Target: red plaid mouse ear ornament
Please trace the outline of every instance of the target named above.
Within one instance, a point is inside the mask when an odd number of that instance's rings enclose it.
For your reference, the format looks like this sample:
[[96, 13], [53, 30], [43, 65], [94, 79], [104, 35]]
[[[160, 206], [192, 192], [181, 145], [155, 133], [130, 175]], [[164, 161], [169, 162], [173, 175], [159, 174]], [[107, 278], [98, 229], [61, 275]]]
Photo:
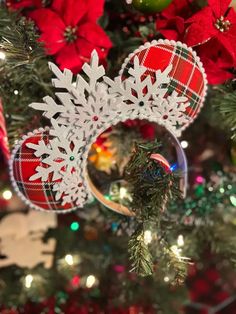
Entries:
[[[16, 146], [12, 154], [10, 165], [11, 178], [14, 186], [20, 197], [29, 205], [37, 210], [56, 211], [62, 213], [83, 207], [91, 193], [99, 200], [113, 210], [126, 215], [131, 215], [130, 211], [126, 208], [108, 201], [94, 186], [87, 172], [87, 157], [91, 146], [98, 136], [111, 126], [129, 119], [145, 119], [156, 123], [165, 127], [178, 144], [177, 136], [197, 117], [205, 98], [207, 87], [206, 76], [202, 64], [194, 51], [182, 43], [164, 40], [147, 43], [136, 50], [125, 60], [119, 75], [113, 80], [105, 76], [105, 70], [100, 64], [95, 50], [92, 54], [90, 64], [85, 63], [83, 67], [84, 76], [78, 74], [75, 82], [72, 73], [68, 70], [60, 71], [56, 65], [49, 63], [50, 68], [56, 77], [52, 81], [53, 85], [61, 90], [56, 93], [57, 101], [49, 96], [44, 97], [43, 103], [32, 103], [30, 107], [42, 111], [44, 116], [50, 120], [51, 126], [45, 129], [40, 129], [26, 135]], [[179, 147], [180, 161], [185, 159], [183, 150]]]

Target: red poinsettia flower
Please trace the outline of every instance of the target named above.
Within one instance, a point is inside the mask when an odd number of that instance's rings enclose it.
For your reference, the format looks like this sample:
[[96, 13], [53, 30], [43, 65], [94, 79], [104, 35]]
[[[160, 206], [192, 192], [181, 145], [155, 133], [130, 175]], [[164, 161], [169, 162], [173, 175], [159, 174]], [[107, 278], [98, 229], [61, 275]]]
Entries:
[[222, 84], [227, 80], [233, 78], [233, 74], [228, 71], [233, 66], [234, 62], [232, 55], [228, 53], [228, 52], [220, 43], [217, 39], [212, 39], [206, 43], [195, 48], [204, 66], [209, 84]]
[[182, 41], [183, 39], [185, 28], [185, 20], [189, 18], [193, 13], [193, 9], [191, 5], [191, 0], [173, 0], [173, 1], [166, 9], [162, 11], [161, 15], [158, 18], [156, 22], [156, 28], [165, 38], [169, 39], [178, 40]]
[[7, 0], [6, 3], [6, 4], [8, 8], [13, 10], [17, 10], [30, 7], [35, 8], [39, 8], [44, 7], [50, 4], [51, 1], [49, 0]]
[[229, 7], [231, 0], [208, 0], [208, 6], [205, 7], [189, 19], [186, 22], [191, 24], [187, 29], [185, 35], [185, 41], [187, 45], [191, 46], [195, 46], [206, 42], [213, 38], [217, 39], [222, 45], [232, 56], [236, 62], [236, 13], [234, 9]]
[[54, 0], [51, 7], [46, 9], [39, 9], [30, 13], [30, 17], [34, 20], [39, 29], [42, 33], [40, 39], [45, 45], [47, 53], [54, 56], [61, 69], [67, 68], [72, 70], [75, 74], [79, 71], [84, 62], [89, 60], [93, 49], [96, 49], [100, 58], [104, 59], [112, 45], [110, 40], [101, 27], [96, 23], [98, 18], [102, 15], [103, 11], [104, 0], [98, 0], [95, 2], [92, 0]]

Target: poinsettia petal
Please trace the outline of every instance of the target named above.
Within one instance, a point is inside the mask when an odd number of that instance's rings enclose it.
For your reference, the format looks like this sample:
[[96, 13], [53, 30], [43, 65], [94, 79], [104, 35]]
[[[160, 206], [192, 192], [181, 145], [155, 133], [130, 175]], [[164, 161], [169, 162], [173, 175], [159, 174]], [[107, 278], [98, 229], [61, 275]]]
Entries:
[[95, 47], [99, 47], [106, 48], [108, 49], [112, 47], [112, 44], [109, 38], [102, 28], [98, 25], [97, 24], [88, 22], [81, 25], [78, 29], [77, 33], [78, 37], [84, 38], [85, 39], [89, 42], [94, 44]]
[[88, 5], [88, 1], [84, 0], [54, 0], [52, 4], [52, 9], [56, 11], [57, 12], [59, 16], [61, 16], [67, 27], [68, 26], [76, 26], [81, 19], [85, 16], [90, 8]]
[[183, 18], [177, 16], [177, 17], [166, 20], [157, 20], [156, 25], [156, 29], [166, 38], [172, 40], [182, 40], [182, 35], [184, 31], [185, 27]]
[[216, 63], [211, 60], [202, 58], [201, 60], [203, 63], [204, 67], [206, 71], [208, 83], [212, 85], [215, 85], [222, 84], [229, 79], [233, 78], [233, 74], [229, 72], [226, 68], [221, 68], [218, 63]]
[[[220, 33], [217, 39], [221, 44], [223, 48], [224, 49], [231, 55], [235, 63], [236, 61], [236, 33], [232, 34], [233, 35], [228, 34]], [[236, 29], [235, 30], [236, 32]], [[233, 67], [233, 64], [232, 65]]]
[[50, 55], [54, 55], [55, 54], [59, 51], [65, 46], [66, 42], [64, 38], [63, 33], [60, 29], [57, 29], [53, 27], [47, 29], [47, 32], [42, 33], [42, 34], [40, 37], [40, 41], [42, 41], [46, 50], [46, 53]]
[[59, 65], [61, 69], [66, 69], [64, 68], [71, 69], [74, 73], [74, 71], [76, 68], [78, 72], [80, 70], [83, 64], [83, 62], [81, 59], [80, 54], [76, 45], [74, 44], [76, 43], [70, 43], [72, 44], [68, 44], [63, 48], [62, 48], [56, 56], [56, 61], [58, 65]]
[[232, 0], [208, 0], [208, 4], [212, 11], [215, 17], [216, 18], [220, 18], [218, 17], [224, 16]]
[[166, 9], [162, 11], [161, 15], [166, 18], [172, 18], [178, 15], [181, 15], [181, 12], [182, 10], [187, 11], [188, 7], [189, 9], [190, 4], [188, 0], [178, 0], [176, 1], [172, 1], [172, 2]]
[[188, 27], [185, 33], [184, 37], [184, 41], [187, 45], [191, 47], [196, 46], [202, 44], [206, 42], [216, 35], [218, 31], [217, 30], [217, 29], [212, 27], [208, 27], [208, 29], [206, 32], [206, 27], [203, 25], [195, 23], [194, 23]]
[[88, 4], [89, 8], [87, 13], [87, 17], [89, 21], [94, 22], [96, 22], [100, 16], [101, 17], [103, 15], [104, 7], [104, 0], [96, 0], [96, 4], [95, 5], [94, 0], [88, 0]]
[[230, 21], [230, 23], [234, 25], [235, 23], [236, 25], [236, 12], [234, 8], [230, 8], [226, 17], [226, 19]]
[[43, 9], [38, 9], [31, 12], [30, 12], [28, 16], [33, 20], [34, 20], [37, 26], [41, 32], [45, 32], [53, 30], [51, 29], [55, 27], [55, 31], [60, 30], [64, 31], [63, 30], [65, 29], [65, 25], [61, 19], [59, 15], [56, 14], [56, 13], [49, 9], [41, 8]]
[[200, 23], [204, 22], [204, 24], [208, 24], [210, 25], [215, 19], [213, 15], [212, 9], [208, 6], [206, 7], [205, 7], [201, 10], [196, 13], [188, 19], [187, 18], [186, 23], [191, 23], [195, 22]]

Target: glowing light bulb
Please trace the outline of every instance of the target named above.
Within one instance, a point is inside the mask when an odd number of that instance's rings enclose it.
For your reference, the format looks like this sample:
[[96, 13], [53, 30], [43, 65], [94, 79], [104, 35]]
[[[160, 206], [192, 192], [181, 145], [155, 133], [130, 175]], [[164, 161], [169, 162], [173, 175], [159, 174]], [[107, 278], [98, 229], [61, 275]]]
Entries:
[[170, 280], [171, 279], [167, 276], [165, 277], [164, 278], [164, 282], [169, 282]]
[[186, 141], [181, 141], [181, 144], [182, 148], [187, 148], [188, 146], [188, 142]]
[[4, 52], [0, 51], [0, 58], [1, 60], [5, 60], [6, 56]]
[[183, 235], [179, 235], [177, 241], [178, 246], [180, 247], [184, 246], [184, 239]]
[[146, 230], [144, 233], [144, 242], [146, 245], [151, 243], [152, 239], [152, 234], [150, 230]]
[[12, 197], [12, 192], [10, 190], [6, 190], [2, 193], [2, 197], [6, 200], [10, 200]]
[[76, 231], [79, 230], [80, 226], [78, 222], [72, 222], [70, 226], [70, 228], [72, 231]]
[[14, 90], [14, 94], [17, 95], [19, 94], [19, 91], [18, 90]]
[[87, 278], [86, 283], [86, 287], [89, 288], [90, 288], [95, 284], [96, 280], [95, 276], [91, 275], [90, 274]]
[[178, 257], [180, 257], [180, 253], [181, 249], [180, 249], [175, 245], [174, 244], [171, 248], [172, 252]]
[[127, 189], [123, 187], [121, 187], [120, 190], [120, 198], [122, 199], [126, 196], [127, 192]]
[[68, 265], [72, 266], [74, 263], [73, 256], [69, 254], [68, 253], [65, 257], [65, 260]]
[[28, 274], [25, 278], [25, 287], [28, 289], [31, 287], [33, 280], [34, 279], [32, 275], [30, 274]]

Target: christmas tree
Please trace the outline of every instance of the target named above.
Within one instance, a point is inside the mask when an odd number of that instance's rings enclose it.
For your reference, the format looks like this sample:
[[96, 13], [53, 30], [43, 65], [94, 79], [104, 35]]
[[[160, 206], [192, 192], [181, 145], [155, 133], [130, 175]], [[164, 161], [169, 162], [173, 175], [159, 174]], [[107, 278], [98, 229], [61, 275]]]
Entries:
[[96, 0], [72, 0], [8, 0], [0, 2], [0, 199], [0, 314], [84, 313], [147, 314], [236, 313], [235, 279], [236, 251], [236, 101], [235, 80], [236, 58], [236, 1], [222, 0]]

